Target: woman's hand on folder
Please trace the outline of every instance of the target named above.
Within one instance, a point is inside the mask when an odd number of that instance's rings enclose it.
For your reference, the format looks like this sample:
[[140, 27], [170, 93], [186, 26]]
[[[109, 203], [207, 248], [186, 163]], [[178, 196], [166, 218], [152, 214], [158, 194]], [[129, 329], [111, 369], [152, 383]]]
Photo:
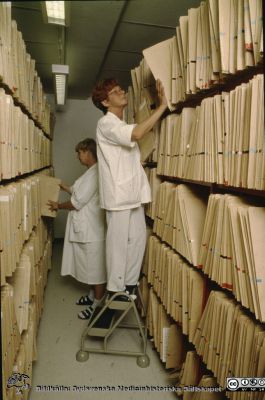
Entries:
[[50, 210], [53, 211], [57, 211], [59, 207], [58, 204], [58, 202], [55, 202], [51, 200], [49, 200], [47, 204], [48, 205]]
[[160, 105], [168, 106], [167, 105], [167, 100], [165, 94], [164, 88], [162, 83], [159, 78], [158, 80], [157, 78], [156, 83], [156, 87], [159, 100]]
[[143, 136], [151, 130], [155, 124], [160, 118], [164, 112], [167, 108], [167, 101], [165, 95], [164, 88], [159, 78], [156, 82], [156, 86], [159, 100], [160, 104], [159, 105], [149, 117], [140, 123], [136, 125], [133, 129], [131, 137], [132, 141], [136, 141], [140, 140]]

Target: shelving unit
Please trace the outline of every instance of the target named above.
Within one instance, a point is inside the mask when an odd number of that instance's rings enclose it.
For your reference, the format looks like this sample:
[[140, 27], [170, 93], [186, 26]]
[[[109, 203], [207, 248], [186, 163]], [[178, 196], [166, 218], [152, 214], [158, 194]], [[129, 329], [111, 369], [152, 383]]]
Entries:
[[[218, 95], [229, 94], [243, 84], [247, 85], [257, 76], [263, 74], [263, 60], [255, 48], [255, 64], [245, 66], [241, 71], [229, 74], [224, 71], [222, 63], [218, 64], [219, 68], [215, 81], [210, 82], [207, 89], [201, 89], [192, 94], [185, 92], [185, 99], [176, 103], [174, 92], [174, 63], [172, 54], [172, 38], [143, 51], [145, 58], [132, 72], [132, 82], [133, 88], [130, 89], [128, 118], [131, 124], [134, 120], [140, 123], [138, 108], [141, 102], [148, 106], [144, 113], [149, 116], [155, 107], [154, 78], [162, 80], [170, 109], [163, 114], [161, 124], [154, 129], [156, 137], [156, 144], [155, 151], [148, 158], [144, 165], [148, 175], [154, 184], [154, 207], [147, 205], [146, 210], [146, 221], [149, 227], [149, 239], [143, 269], [142, 286], [149, 312], [147, 316], [150, 336], [155, 336], [153, 309], [157, 309], [159, 303], [163, 307], [172, 324], [176, 323], [189, 342], [194, 345], [190, 347], [198, 356], [200, 368], [204, 369], [203, 373], [209, 373], [216, 378], [215, 386], [219, 384], [225, 391], [226, 385], [226, 377], [233, 376], [237, 377], [244, 376], [264, 376], [265, 366], [263, 359], [265, 355], [265, 318], [260, 311], [264, 306], [264, 301], [256, 288], [258, 283], [265, 291], [264, 280], [260, 269], [260, 275], [256, 276], [255, 265], [250, 229], [245, 239], [241, 234], [240, 238], [244, 244], [243, 249], [251, 252], [252, 256], [241, 260], [242, 264], [233, 266], [239, 272], [232, 272], [237, 280], [234, 289], [237, 294], [233, 293], [232, 288], [228, 285], [221, 285], [202, 269], [198, 262], [192, 263], [182, 250], [175, 247], [177, 236], [180, 241], [188, 241], [192, 245], [195, 241], [189, 229], [188, 220], [189, 213], [188, 204], [184, 197], [179, 200], [176, 194], [177, 187], [191, 189], [196, 193], [201, 193], [202, 197], [208, 201], [209, 196], [228, 194], [236, 198], [242, 198], [242, 205], [249, 200], [251, 209], [265, 210], [265, 188], [259, 190], [254, 186], [244, 187], [245, 185], [232, 186], [223, 181], [219, 181], [213, 178], [211, 182], [200, 179], [189, 179], [182, 176], [168, 175], [163, 172], [162, 162], [159, 158], [162, 153], [162, 161], [168, 166], [170, 158], [168, 150], [172, 151], [173, 143], [167, 136], [171, 128], [172, 139], [175, 133], [173, 118], [167, 122], [167, 118], [176, 115], [180, 116], [183, 111], [187, 108], [197, 109], [205, 99], [211, 99]], [[187, 337], [189, 322], [185, 318], [190, 318], [195, 306], [194, 302], [203, 301], [195, 296], [195, 301], [191, 295], [189, 304], [184, 296], [181, 300], [175, 301], [176, 291], [182, 294], [190, 290], [191, 285], [187, 283], [187, 276], [177, 263], [183, 264], [189, 273], [198, 274], [204, 281], [205, 290], [203, 291], [204, 305], [201, 314], [197, 316], [195, 335]], [[216, 239], [221, 241], [222, 224], [227, 229], [238, 229], [241, 225], [237, 225], [234, 219], [228, 220], [224, 216], [214, 224]], [[194, 375], [194, 367], [190, 366], [188, 375], [182, 373], [188, 363], [184, 363], [181, 373], [176, 374], [175, 385], [189, 385], [189, 375]], [[247, 399], [247, 393], [223, 392], [216, 398]], [[249, 274], [248, 269], [254, 268], [247, 291], [241, 293], [241, 285], [245, 282], [240, 273]], [[259, 298], [255, 304], [255, 311], [244, 304], [251, 286], [252, 294]], [[239, 253], [226, 254], [223, 247], [224, 252], [218, 253], [218, 257], [223, 258], [223, 266], [227, 269], [227, 261], [231, 263]], [[183, 72], [179, 78], [188, 80], [192, 73], [184, 56], [185, 69], [179, 69]], [[218, 34], [215, 44], [222, 57], [226, 57], [224, 43], [219, 44]], [[167, 329], [168, 323], [160, 319], [156, 321], [159, 327], [156, 329]], [[246, 218], [242, 211], [240, 215], [242, 227], [248, 227]], [[167, 336], [160, 338], [166, 347], [172, 349]], [[211, 268], [215, 267], [216, 261], [213, 254], [218, 251], [211, 247], [212, 258]], [[155, 337], [155, 347], [160, 354], [161, 361], [165, 361], [161, 353], [161, 349]], [[160, 186], [166, 183], [170, 184], [164, 191], [159, 198]], [[264, 160], [264, 135], [259, 153]], [[183, 399], [192, 399], [193, 394], [182, 392]], [[258, 221], [265, 227], [265, 217], [264, 212]], [[179, 27], [177, 27], [177, 47], [181, 49], [179, 38]], [[255, 244], [255, 253], [262, 248], [261, 242]], [[222, 13], [229, 12], [223, 4], [219, 3]], [[254, 399], [262, 399], [262, 394], [252, 393]], [[232, 319], [229, 312], [233, 309], [238, 318]], [[197, 13], [196, 9], [191, 9], [188, 18]], [[161, 65], [169, 60], [172, 55], [171, 66]], [[184, 313], [180, 319], [178, 312], [187, 306]], [[199, 378], [198, 374], [192, 385], [199, 385]], [[164, 141], [167, 150], [163, 151], [159, 147]], [[257, 97], [257, 103], [262, 105], [263, 97]], [[247, 345], [243, 342], [246, 335], [250, 338]], [[243, 296], [243, 306], [242, 300], [236, 299], [240, 292]], [[209, 1], [206, 6], [212, 7], [216, 3]], [[259, 121], [264, 121], [264, 116], [258, 115]], [[210, 320], [210, 316], [218, 315], [217, 319]], [[252, 47], [248, 44], [247, 51], [253, 51]], [[231, 218], [236, 216], [236, 211], [231, 212]], [[162, 207], [159, 203], [160, 197], [164, 202]], [[241, 338], [239, 344], [233, 337]], [[154, 173], [161, 183], [154, 180]], [[258, 111], [264, 115], [264, 107]], [[184, 44], [188, 47], [189, 37]], [[203, 244], [201, 235], [200, 250]], [[227, 31], [228, 27], [223, 25], [223, 29]], [[180, 369], [180, 365], [176, 364], [175, 368]], [[246, 118], [245, 113], [239, 118]], [[182, 285], [182, 289], [178, 288], [177, 284]], [[250, 12], [246, 7], [244, 12]], [[249, 26], [245, 29], [255, 29]], [[207, 54], [211, 60], [212, 54]], [[252, 57], [252, 53], [245, 56]], [[187, 145], [191, 145], [187, 138]], [[188, 146], [184, 150], [187, 154]], [[261, 173], [261, 180], [265, 178]], [[227, 133], [224, 127], [223, 134]], [[226, 330], [230, 332], [227, 337]], [[235, 118], [234, 114], [229, 118]], [[179, 153], [183, 154], [183, 148]], [[180, 205], [180, 211], [178, 207], [178, 201]], [[182, 65], [180, 61], [178, 68]], [[191, 21], [189, 18], [184, 21]], [[215, 32], [219, 32], [218, 27]], [[164, 139], [160, 140], [164, 134]], [[162, 172], [156, 170], [160, 168]], [[243, 205], [247, 209], [248, 205]], [[201, 219], [205, 221], [205, 216]], [[233, 220], [235, 225], [231, 225]], [[179, 267], [181, 272], [177, 272]], [[196, 161], [194, 163], [196, 169]], [[260, 187], [264, 185], [260, 183]]]
[[[0, 89], [2, 100], [8, 104], [9, 112], [0, 114], [0, 153], [2, 161], [0, 165], [0, 222], [1, 304], [2, 308], [1, 316], [2, 358], [3, 365], [2, 384], [3, 400], [11, 400], [17, 396], [14, 382], [16, 373], [24, 377], [23, 400], [28, 398], [32, 375], [32, 363], [37, 359], [36, 346], [36, 338], [39, 322], [42, 315], [44, 291], [47, 280], [48, 271], [51, 267], [52, 239], [52, 222], [41, 217], [40, 174], [52, 175], [51, 145], [52, 133], [50, 121], [51, 116], [50, 109], [42, 89], [42, 85], [35, 69], [35, 62], [26, 51], [25, 45], [21, 33], [17, 31], [16, 23], [11, 20], [11, 2], [0, 3], [0, 16], [3, 23], [0, 29], [0, 40], [3, 58], [0, 59]], [[24, 121], [25, 125], [15, 124], [16, 115]], [[19, 77], [17, 66], [18, 58], [21, 62]], [[9, 156], [4, 158], [4, 154]]]

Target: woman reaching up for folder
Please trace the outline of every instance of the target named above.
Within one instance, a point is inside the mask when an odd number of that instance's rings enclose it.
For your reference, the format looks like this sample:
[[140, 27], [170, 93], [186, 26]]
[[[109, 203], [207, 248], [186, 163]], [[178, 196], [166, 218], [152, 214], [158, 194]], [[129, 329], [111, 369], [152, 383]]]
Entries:
[[69, 201], [61, 203], [54, 202], [50, 200], [48, 203], [51, 210], [65, 209], [69, 210], [66, 227], [63, 252], [61, 275], [70, 275], [79, 281], [94, 286], [94, 297], [91, 292], [87, 295], [80, 298], [76, 304], [80, 305], [89, 306], [78, 314], [79, 319], [89, 319], [92, 315], [95, 309], [103, 297], [105, 292], [106, 277], [105, 256], [105, 215], [104, 210], [100, 208], [99, 204], [98, 183], [98, 172], [96, 148], [96, 142], [92, 139], [86, 139], [77, 144], [75, 149], [81, 164], [85, 165], [89, 169], [80, 177], [79, 177], [71, 187], [61, 184], [60, 188], [72, 195]]

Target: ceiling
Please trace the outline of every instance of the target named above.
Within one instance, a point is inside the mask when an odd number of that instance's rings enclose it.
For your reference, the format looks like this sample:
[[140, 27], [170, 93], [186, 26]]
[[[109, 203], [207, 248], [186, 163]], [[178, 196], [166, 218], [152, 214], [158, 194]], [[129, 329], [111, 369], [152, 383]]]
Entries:
[[16, 20], [19, 29], [22, 33], [26, 45], [27, 51], [36, 62], [36, 68], [41, 79], [46, 93], [53, 93], [53, 83], [51, 71], [51, 64], [69, 64], [68, 98], [83, 99], [88, 98], [95, 83], [98, 79], [115, 76], [125, 88], [130, 84], [130, 70], [138, 65], [142, 57], [142, 50], [154, 44], [173, 36], [180, 16], [187, 15], [188, 9], [199, 6], [201, 0], [118, 0], [114, 1], [94, 0], [92, 1], [68, 1], [70, 17], [69, 27], [65, 27], [44, 23], [40, 1], [12, 1], [12, 19]]

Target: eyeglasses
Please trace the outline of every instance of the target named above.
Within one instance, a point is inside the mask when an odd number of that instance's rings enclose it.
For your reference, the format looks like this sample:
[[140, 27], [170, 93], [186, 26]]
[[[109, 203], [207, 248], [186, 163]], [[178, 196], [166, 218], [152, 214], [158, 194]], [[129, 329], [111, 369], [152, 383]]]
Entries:
[[118, 94], [123, 94], [125, 92], [121, 87], [117, 87], [113, 89], [108, 93], [108, 95], [115, 94], [120, 95]]

